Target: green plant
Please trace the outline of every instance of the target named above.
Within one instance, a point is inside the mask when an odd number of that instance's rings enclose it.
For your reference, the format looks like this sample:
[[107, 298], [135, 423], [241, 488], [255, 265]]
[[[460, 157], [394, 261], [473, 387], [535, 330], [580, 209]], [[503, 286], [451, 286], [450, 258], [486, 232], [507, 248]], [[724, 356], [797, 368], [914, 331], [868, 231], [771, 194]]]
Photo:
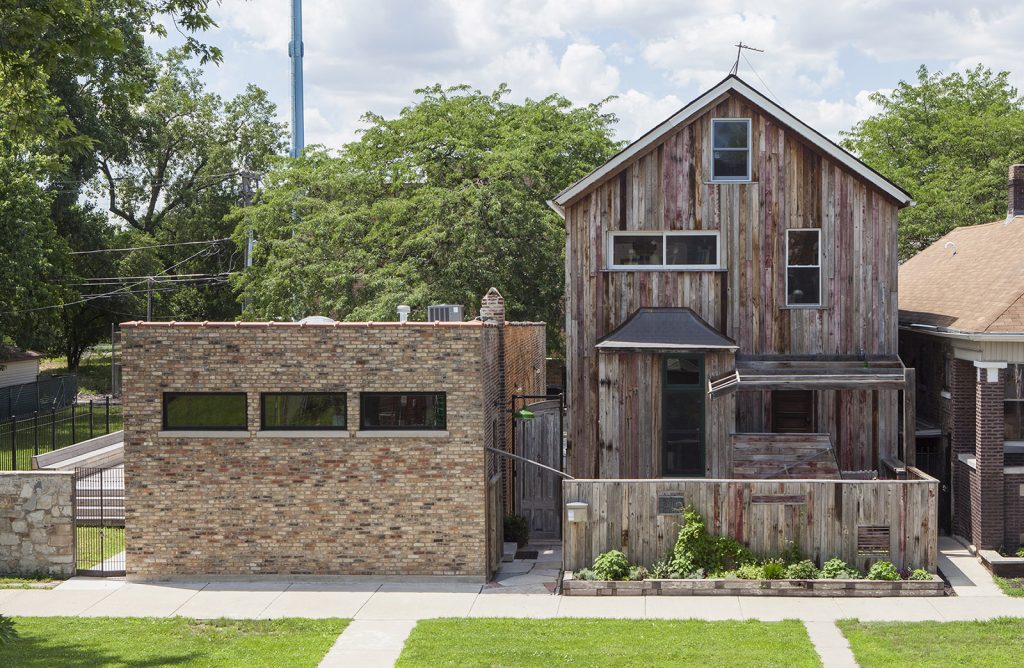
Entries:
[[661, 560], [653, 563], [650, 569], [651, 577], [654, 579], [669, 579], [673, 577], [673, 573], [670, 562], [667, 560]]
[[593, 569], [595, 575], [598, 580], [625, 580], [629, 575], [630, 569], [630, 565], [628, 560], [623, 553], [617, 550], [611, 550], [600, 555], [594, 560]]
[[650, 576], [648, 569], [642, 566], [634, 566], [629, 569], [628, 578], [631, 581], [641, 581], [649, 578]]
[[913, 571], [910, 575], [908, 579], [911, 580], [931, 580], [932, 577], [928, 570], [922, 568], [918, 568]]
[[761, 566], [762, 574], [762, 578], [768, 580], [777, 580], [785, 577], [786, 571], [786, 565], [780, 560], [776, 559], [767, 561]]
[[1024, 547], [1019, 547], [1015, 553], [1016, 558], [1017, 557], [1024, 558]]
[[758, 580], [763, 579], [763, 568], [759, 565], [751, 563], [747, 564], [744, 564], [736, 569], [735, 574], [738, 579], [751, 580]]
[[900, 576], [898, 571], [892, 563], [887, 561], [878, 561], [873, 564], [869, 570], [867, 575], [867, 579], [872, 580], [883, 580], [890, 581], [899, 580]]
[[688, 574], [701, 570], [706, 573], [732, 569], [754, 561], [752, 553], [747, 548], [731, 537], [713, 536], [708, 532], [703, 518], [691, 505], [683, 509], [683, 523], [670, 558], [672, 571]]
[[524, 517], [515, 514], [505, 515], [504, 522], [504, 540], [510, 542], [515, 541], [518, 547], [523, 547], [528, 544], [530, 531], [528, 522]]
[[840, 558], [836, 557], [825, 562], [818, 576], [823, 579], [859, 579], [860, 573]]
[[0, 646], [8, 644], [19, 638], [13, 619], [0, 614]]
[[780, 554], [781, 561], [787, 566], [799, 563], [805, 560], [805, 556], [796, 541], [787, 541], [786, 545]]
[[812, 561], [806, 559], [789, 565], [786, 570], [785, 577], [789, 579], [817, 579], [819, 576], [819, 570]]
[[587, 580], [595, 580], [597, 579], [593, 570], [588, 568], [584, 568], [578, 570], [574, 572], [574, 579], [586, 581]]

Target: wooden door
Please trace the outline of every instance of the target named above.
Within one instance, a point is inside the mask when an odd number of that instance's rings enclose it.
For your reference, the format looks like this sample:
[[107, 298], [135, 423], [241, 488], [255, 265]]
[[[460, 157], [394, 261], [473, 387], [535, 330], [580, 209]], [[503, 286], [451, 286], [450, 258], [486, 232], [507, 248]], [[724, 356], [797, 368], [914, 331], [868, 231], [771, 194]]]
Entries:
[[[548, 539], [559, 539], [561, 535], [561, 477], [551, 471], [515, 460], [515, 509], [528, 521], [531, 538]], [[561, 402], [557, 400], [547, 400], [529, 406], [535, 417], [529, 420], [515, 420], [515, 444], [516, 454], [558, 470], [562, 470]]]

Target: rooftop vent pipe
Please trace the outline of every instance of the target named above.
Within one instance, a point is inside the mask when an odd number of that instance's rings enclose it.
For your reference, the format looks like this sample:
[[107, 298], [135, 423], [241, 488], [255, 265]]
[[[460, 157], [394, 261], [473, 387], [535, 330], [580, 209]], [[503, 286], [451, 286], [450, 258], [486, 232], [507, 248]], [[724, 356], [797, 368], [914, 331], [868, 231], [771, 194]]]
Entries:
[[411, 311], [411, 307], [407, 305], [398, 305], [397, 310], [398, 314], [400, 323], [404, 323], [408, 321], [408, 317]]

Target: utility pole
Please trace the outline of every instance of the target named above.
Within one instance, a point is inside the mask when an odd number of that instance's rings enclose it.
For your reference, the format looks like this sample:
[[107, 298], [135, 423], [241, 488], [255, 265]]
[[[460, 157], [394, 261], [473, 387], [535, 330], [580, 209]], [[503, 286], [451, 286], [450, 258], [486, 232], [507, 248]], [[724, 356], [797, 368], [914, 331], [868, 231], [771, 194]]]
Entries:
[[292, 38], [289, 44], [289, 55], [291, 60], [292, 106], [292, 136], [291, 157], [296, 158], [300, 155], [304, 146], [303, 78], [302, 61], [304, 53], [304, 46], [302, 40], [302, 13], [301, 0], [292, 0], [291, 27], [291, 34]]
[[153, 282], [154, 280], [152, 276], [148, 276], [147, 279], [147, 321], [152, 321], [152, 296]]
[[[247, 207], [251, 206], [254, 194], [254, 190], [252, 181], [255, 175], [247, 170], [243, 170], [239, 172], [241, 179], [240, 206]], [[247, 235], [245, 251], [245, 268], [247, 269], [252, 266], [252, 259], [255, 241], [253, 232], [250, 225], [247, 230]], [[244, 297], [242, 306], [244, 311], [248, 305], [248, 299]]]
[[742, 55], [742, 50], [745, 49], [757, 52], [763, 53], [764, 50], [755, 48], [745, 44], [741, 41], [733, 46], [737, 46], [737, 55], [733, 66], [730, 71], [730, 75], [737, 75], [740, 59]]

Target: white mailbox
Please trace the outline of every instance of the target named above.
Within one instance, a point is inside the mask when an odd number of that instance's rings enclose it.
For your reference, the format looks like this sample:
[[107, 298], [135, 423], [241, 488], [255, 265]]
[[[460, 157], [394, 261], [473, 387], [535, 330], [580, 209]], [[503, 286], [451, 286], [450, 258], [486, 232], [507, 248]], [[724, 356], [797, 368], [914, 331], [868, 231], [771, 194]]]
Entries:
[[583, 502], [566, 502], [567, 514], [567, 521], [571, 523], [582, 522], [586, 522], [588, 518], [588, 504]]

